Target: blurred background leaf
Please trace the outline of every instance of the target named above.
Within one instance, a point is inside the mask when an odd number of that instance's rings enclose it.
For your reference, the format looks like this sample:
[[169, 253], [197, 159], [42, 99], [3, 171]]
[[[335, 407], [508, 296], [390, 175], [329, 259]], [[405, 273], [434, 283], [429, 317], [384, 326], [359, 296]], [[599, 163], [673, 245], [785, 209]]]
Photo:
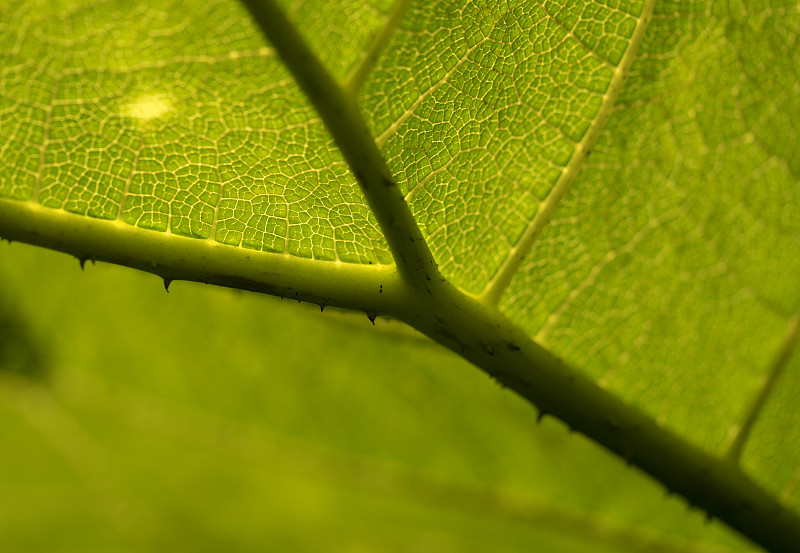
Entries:
[[[24, 246], [0, 244], [0, 548], [3, 552], [58, 551], [739, 551], [750, 547], [716, 523], [709, 524], [646, 478], [549, 420], [535, 427], [533, 410], [456, 357], [391, 325], [257, 296], [177, 282], [168, 295], [155, 277], [98, 264], [82, 273], [74, 259]], [[661, 1], [616, 109], [590, 158], [501, 302], [504, 313], [593, 378], [706, 450], [719, 451], [758, 388], [798, 301], [797, 270], [797, 126], [797, 3], [778, 0], [735, 5]], [[113, 220], [124, 201], [128, 223], [193, 236], [209, 236], [216, 205], [222, 214], [215, 238], [228, 244], [317, 258], [364, 262], [388, 261], [384, 244], [349, 174], [316, 117], [235, 2], [149, 4], [52, 2], [0, 4], [0, 37], [7, 38], [0, 104], [3, 138], [0, 195], [20, 200], [34, 195], [46, 206]], [[449, 2], [415, 3], [361, 96], [362, 105], [448, 277], [472, 292], [482, 290], [569, 163], [575, 144], [600, 111], [608, 82], [633, 30], [642, 2], [568, 2], [560, 12], [546, 2], [493, 12], [477, 1], [457, 13]], [[796, 392], [800, 387], [800, 359], [794, 354], [742, 457], [746, 469], [789, 506], [799, 504]], [[344, 77], [363, 52], [391, 3], [331, 2], [291, 2], [288, 11], [335, 74]], [[41, 122], [56, 121], [46, 142]], [[170, 19], [177, 9], [191, 25]]]
[[[379, 321], [374, 328], [363, 315], [341, 315], [287, 301], [189, 283], [176, 282], [167, 294], [156, 277], [112, 266], [88, 264], [83, 273], [74, 258], [22, 245], [0, 246], [0, 281], [4, 299], [4, 343], [15, 343], [15, 358], [5, 354], [0, 380], [0, 543], [4, 552], [60, 551], [616, 551], [739, 551], [748, 547], [728, 531], [687, 510], [682, 500], [665, 497], [661, 487], [548, 419], [536, 427], [533, 409], [452, 354]], [[20, 358], [47, 364], [35, 370], [20, 370]]]

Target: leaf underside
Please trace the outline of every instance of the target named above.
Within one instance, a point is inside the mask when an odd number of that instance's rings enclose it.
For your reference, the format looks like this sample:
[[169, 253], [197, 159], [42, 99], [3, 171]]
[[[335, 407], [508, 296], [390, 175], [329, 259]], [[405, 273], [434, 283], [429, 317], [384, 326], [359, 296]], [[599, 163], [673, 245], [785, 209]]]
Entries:
[[[643, 9], [640, 2], [517, 2], [419, 2], [411, 5], [358, 93], [359, 105], [445, 277], [476, 296], [490, 291], [541, 210], [557, 207], [505, 288], [498, 289], [500, 310], [539, 341], [607, 389], [706, 451], [723, 454], [752, 414], [751, 406], [775, 369], [782, 373], [756, 417], [739, 462], [746, 472], [794, 512], [800, 512], [800, 437], [794, 403], [800, 380], [797, 354], [776, 369], [776, 357], [797, 339], [790, 331], [800, 308], [800, 215], [800, 137], [793, 117], [800, 112], [797, 41], [800, 19], [796, 2], [761, 2], [739, 7], [700, 2], [659, 2], [625, 81], [615, 71], [628, 51]], [[5, 2], [0, 9], [0, 202], [33, 202], [46, 208], [255, 251], [350, 264], [391, 264], [393, 258], [355, 180], [314, 110], [237, 2], [139, 4], [71, 2]], [[281, 406], [295, 414], [276, 424], [283, 411], [208, 404], [209, 394], [176, 400], [201, 411], [263, 425], [358, 458], [381, 458], [441, 482], [513, 493], [597, 520], [600, 528], [649, 526], [645, 535], [620, 541], [635, 548], [649, 543], [648, 533], [681, 535], [706, 547], [748, 547], [715, 527], [705, 529], [658, 498], [636, 478], [608, 463], [573, 492], [566, 477], [551, 487], [531, 473], [525, 459], [535, 458], [545, 472], [556, 470], [539, 441], [552, 440], [572, 457], [585, 454], [583, 445], [547, 434], [504, 461], [495, 456], [531, 443], [528, 414], [497, 438], [489, 430], [523, 408], [505, 395], [471, 396], [462, 372], [447, 382], [468, 412], [478, 397], [497, 407], [463, 419], [487, 427], [474, 437], [446, 425], [435, 435], [453, 437], [454, 447], [430, 462], [408, 452], [440, 447], [441, 438], [417, 437], [397, 445], [365, 438], [370, 431], [313, 430], [322, 418], [302, 411], [300, 396]], [[359, 66], [392, 9], [390, 2], [357, 3], [320, 1], [285, 3], [288, 14], [332, 73], [343, 81]], [[57, 359], [59, 409], [104, 410], [109, 390], [80, 391], [84, 380], [117, 378], [107, 370], [89, 376], [61, 367], [62, 363], [113, 364], [111, 352]], [[57, 434], [55, 406], [35, 394], [17, 401], [3, 396], [11, 435], [33, 440], [13, 419], [26, 416], [40, 432]], [[221, 320], [248, 319], [234, 330], [218, 328], [219, 350], [252, 349], [241, 336], [257, 334], [262, 323], [211, 293]], [[403, 419], [369, 398], [392, 387], [371, 380], [348, 393], [395, 436]], [[313, 499], [370, 510], [357, 500], [298, 483]], [[158, 395], [160, 370], [120, 387]], [[416, 392], [391, 391], [391, 400], [424, 402], [425, 377], [414, 377]], [[504, 546], [513, 551], [532, 539], [507, 513], [499, 518], [517, 530]], [[63, 322], [32, 315], [32, 326], [45, 336], [74, 318], [62, 312]], [[589, 157], [575, 155], [595, 122], [606, 119]], [[223, 473], [241, 485], [256, 475], [233, 476], [234, 461], [214, 453]], [[4, 277], [21, 286], [48, 286], [35, 280], [24, 285], [4, 251]], [[244, 372], [258, 354], [235, 351], [230, 365]], [[146, 312], [129, 305], [122, 312], [142, 328]], [[113, 429], [79, 419], [104, 442]], [[182, 512], [188, 507], [139, 497], [136, 501]], [[363, 377], [350, 374], [337, 381], [340, 392]], [[461, 517], [448, 535], [452, 539], [472, 523]], [[279, 385], [298, 392], [309, 383], [293, 379]], [[423, 528], [419, 496], [411, 518]], [[624, 480], [613, 500], [610, 475]], [[176, 365], [143, 352], [148, 364]], [[255, 498], [242, 493], [236, 504], [243, 510]], [[136, 443], [129, 442], [112, 451], [115, 460]], [[73, 486], [103, 489], [104, 483], [90, 480]], [[319, 452], [295, 453], [335, 464]], [[353, 413], [340, 419], [343, 429], [355, 425]], [[352, 484], [353, 476], [335, 477], [341, 488]], [[320, 327], [321, 342], [339, 331]], [[220, 385], [220, 376], [208, 376], [208, 390]], [[584, 475], [592, 463], [571, 460]], [[201, 525], [208, 515], [194, 513], [188, 519]], [[133, 468], [122, 462], [120, 472], [134, 478]], [[576, 176], [558, 196], [568, 171]], [[616, 78], [620, 94], [607, 101]], [[147, 399], [131, 395], [134, 410]], [[494, 445], [472, 452], [469, 443]], [[240, 381], [231, 397], [248, 391]], [[480, 529], [494, 541], [498, 529]], [[232, 540], [222, 521], [217, 533]], [[264, 453], [263, 436], [251, 446]], [[319, 406], [330, 396], [320, 389]]]

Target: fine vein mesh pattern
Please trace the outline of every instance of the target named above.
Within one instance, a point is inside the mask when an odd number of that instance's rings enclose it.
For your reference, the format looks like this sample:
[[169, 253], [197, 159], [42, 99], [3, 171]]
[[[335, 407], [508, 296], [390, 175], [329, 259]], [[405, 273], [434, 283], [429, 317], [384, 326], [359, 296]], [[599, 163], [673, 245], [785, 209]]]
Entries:
[[[0, 195], [92, 217], [120, 220], [139, 227], [198, 238], [211, 238], [226, 244], [317, 259], [367, 263], [392, 261], [382, 237], [348, 169], [317, 116], [237, 2], [183, 3], [73, 2], [36, 4], [26, 1], [3, 5], [0, 20], [0, 45], [5, 57], [0, 72]], [[311, 29], [327, 16], [361, 29], [335, 50], [338, 74], [358, 62], [382, 16], [378, 8], [344, 11], [328, 6], [335, 16], [306, 3], [291, 7], [292, 17], [309, 19]], [[319, 50], [330, 37], [318, 33], [313, 43]]]
[[642, 6], [638, 2], [524, 2], [415, 2], [360, 98], [371, 125], [446, 276], [467, 291], [480, 292], [495, 273], [553, 187], [599, 109], [615, 68], [624, 52]]

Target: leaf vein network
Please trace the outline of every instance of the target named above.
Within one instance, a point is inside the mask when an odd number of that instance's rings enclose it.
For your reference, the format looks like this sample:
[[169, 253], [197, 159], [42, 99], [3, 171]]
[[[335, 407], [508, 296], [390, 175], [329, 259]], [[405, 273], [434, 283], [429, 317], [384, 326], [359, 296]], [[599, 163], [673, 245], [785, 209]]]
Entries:
[[393, 122], [380, 134], [375, 138], [375, 142], [378, 148], [382, 148], [397, 131], [408, 118], [413, 115], [419, 106], [432, 94], [452, 77], [462, 65], [468, 61], [470, 55], [489, 40], [485, 37], [472, 46], [464, 53], [459, 61], [438, 81], [429, 87], [415, 99], [415, 101]]
[[550, 12], [541, 0], [535, 0], [535, 2], [546, 15], [558, 28], [564, 32], [566, 36], [577, 44], [593, 57], [595, 59], [607, 68], [612, 70], [616, 69], [616, 66], [600, 54], [577, 35], [574, 32], [574, 30], [567, 27], [556, 17]]
[[536, 213], [494, 276], [486, 285], [480, 296], [483, 301], [496, 306], [521, 265], [522, 261], [549, 222], [554, 212], [568, 191], [603, 129], [605, 123], [613, 112], [613, 108], [626, 76], [635, 59], [653, 14], [655, 0], [647, 0], [643, 6], [629, 43], [619, 63], [614, 70], [612, 78], [595, 117], [567, 163], [547, 197], [540, 203]]

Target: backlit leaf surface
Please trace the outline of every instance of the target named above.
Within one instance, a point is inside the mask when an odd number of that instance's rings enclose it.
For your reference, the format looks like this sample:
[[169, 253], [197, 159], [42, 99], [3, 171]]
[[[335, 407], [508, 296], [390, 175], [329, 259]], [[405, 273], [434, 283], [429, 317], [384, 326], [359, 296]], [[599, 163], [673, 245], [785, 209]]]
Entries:
[[[0, 457], [0, 544], [10, 551], [105, 550], [517, 551], [738, 550], [753, 547], [715, 523], [708, 525], [650, 481], [552, 422], [533, 429], [534, 412], [454, 356], [396, 329], [360, 329], [349, 316], [323, 315], [258, 297], [180, 284], [167, 299], [154, 278], [103, 267], [78, 272], [74, 261], [3, 245], [0, 260], [0, 329], [8, 329], [0, 342], [0, 418], [5, 454]], [[800, 305], [800, 200], [798, 10], [796, 2], [658, 2], [641, 44], [630, 48], [645, 7], [642, 2], [438, 2], [411, 4], [358, 94], [360, 106], [446, 277], [474, 295], [492, 290], [516, 246], [546, 206], [558, 207], [499, 300], [501, 309], [543, 344], [616, 394], [705, 450], [721, 454], [730, 445], [782, 349], [792, 350], [791, 326]], [[391, 263], [390, 253], [353, 177], [312, 107], [237, 2], [70, 2], [4, 2], [0, 8], [0, 198], [237, 247], [347, 263]], [[800, 383], [797, 355], [791, 355], [742, 452], [743, 468], [789, 508], [800, 502], [800, 436], [794, 399]], [[345, 81], [359, 65], [393, 9], [391, 3], [284, 2], [288, 14], [335, 76]], [[593, 127], [607, 118], [589, 157], [579, 155]], [[628, 54], [634, 63], [624, 85], [618, 67]], [[577, 175], [561, 201], [559, 193], [571, 173]]]

